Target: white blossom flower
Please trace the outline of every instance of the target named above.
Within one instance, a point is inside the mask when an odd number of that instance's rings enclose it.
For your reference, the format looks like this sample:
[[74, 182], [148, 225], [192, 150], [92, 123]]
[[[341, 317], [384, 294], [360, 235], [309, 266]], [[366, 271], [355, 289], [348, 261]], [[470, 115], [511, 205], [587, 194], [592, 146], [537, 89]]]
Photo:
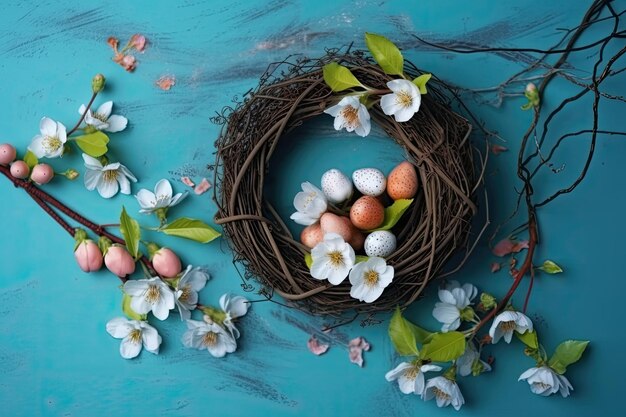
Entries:
[[387, 86], [392, 92], [381, 97], [380, 105], [383, 111], [386, 115], [394, 115], [396, 122], [405, 122], [411, 119], [415, 113], [419, 110], [421, 102], [421, 95], [419, 89], [415, 84], [408, 80], [397, 79], [388, 82]]
[[316, 245], [311, 252], [312, 259], [311, 272], [311, 276], [316, 279], [321, 280], [327, 279], [332, 285], [339, 285], [347, 277], [355, 262], [355, 253], [352, 247], [340, 236], [334, 233], [328, 233], [324, 235], [324, 240]]
[[84, 182], [87, 189], [91, 191], [97, 188], [100, 195], [104, 198], [111, 198], [119, 191], [124, 194], [131, 194], [130, 181], [137, 182], [136, 177], [123, 165], [119, 163], [109, 163], [104, 165], [97, 159], [84, 153], [82, 154], [87, 170], [84, 177]]
[[491, 366], [486, 362], [480, 359], [480, 355], [473, 342], [469, 341], [467, 345], [466, 349], [462, 356], [456, 359], [457, 373], [462, 376], [467, 376], [471, 374], [475, 376], [483, 372], [487, 372], [491, 371]]
[[166, 179], [162, 179], [155, 184], [154, 192], [142, 188], [135, 196], [140, 206], [140, 213], [149, 214], [159, 210], [165, 210], [178, 204], [189, 194], [185, 191], [184, 193], [178, 193], [173, 196], [173, 190], [170, 182]]
[[139, 314], [146, 314], [151, 311], [158, 320], [165, 320], [169, 315], [169, 311], [175, 307], [175, 295], [165, 282], [158, 277], [154, 277], [149, 279], [133, 280], [128, 280], [123, 287], [123, 291], [131, 297], [131, 301], [130, 305], [133, 311]]
[[235, 339], [223, 328], [215, 323], [209, 323], [202, 321], [188, 320], [186, 321], [188, 329], [184, 334], [182, 338], [182, 342], [185, 347], [198, 349], [200, 350], [207, 349], [212, 356], [217, 357], [222, 357], [229, 353], [236, 351], [237, 345]]
[[177, 283], [174, 291], [176, 298], [175, 302], [178, 308], [182, 320], [189, 319], [191, 316], [191, 311], [196, 308], [198, 301], [198, 292], [204, 288], [209, 278], [209, 274], [205, 271], [198, 267], [193, 268], [190, 264], [183, 273]]
[[340, 100], [338, 104], [325, 110], [323, 112], [335, 117], [334, 124], [335, 130], [341, 130], [344, 128], [349, 132], [353, 131], [358, 135], [364, 137], [368, 135], [371, 129], [370, 116], [366, 107], [360, 102], [358, 97], [354, 96], [346, 96]]
[[417, 363], [402, 362], [395, 368], [388, 372], [385, 376], [386, 380], [390, 382], [397, 379], [400, 390], [405, 394], [409, 394], [414, 393], [418, 395], [422, 395], [425, 386], [424, 379], [424, 373], [431, 371], [439, 371], [443, 368], [439, 366], [430, 364], [420, 365]]
[[392, 282], [394, 275], [394, 268], [386, 264], [385, 259], [378, 257], [371, 257], [366, 261], [357, 263], [350, 272], [349, 279], [352, 286], [350, 293], [351, 297], [367, 303], [371, 303], [380, 297], [387, 286]]
[[143, 346], [147, 351], [154, 354], [158, 354], [162, 339], [155, 328], [149, 325], [146, 321], [130, 320], [123, 317], [118, 317], [109, 321], [106, 325], [107, 332], [113, 337], [122, 340], [120, 347], [120, 353], [123, 358], [127, 359], [131, 359], [138, 356]]
[[514, 331], [522, 334], [528, 331], [533, 332], [533, 323], [527, 316], [519, 312], [507, 310], [501, 313], [495, 318], [489, 331], [489, 335], [492, 339], [492, 343], [495, 344], [503, 337], [506, 343], [510, 343]]
[[[128, 121], [125, 117], [118, 115], [111, 115], [113, 103], [111, 100], [104, 103], [94, 112], [90, 108], [86, 113], [83, 121], [88, 125], [98, 130], [102, 130], [113, 133], [121, 131], [126, 128]], [[84, 104], [79, 107], [79, 114], [85, 114], [86, 107]]]
[[442, 331], [446, 332], [457, 329], [461, 323], [461, 313], [470, 305], [477, 294], [477, 288], [471, 284], [467, 283], [461, 286], [457, 281], [450, 281], [446, 287], [439, 290], [438, 295], [441, 302], [436, 303], [433, 313], [434, 318], [443, 324]]
[[226, 315], [223, 321], [224, 325], [236, 340], [241, 336], [239, 330], [235, 327], [234, 322], [237, 319], [245, 315], [249, 308], [250, 304], [246, 298], [241, 296], [232, 296], [228, 293], [221, 296], [219, 302], [221, 308]]
[[451, 404], [457, 412], [464, 403], [464, 398], [456, 382], [449, 379], [443, 376], [437, 376], [427, 381], [425, 388], [422, 394], [422, 397], [426, 402], [436, 397], [437, 407], [445, 407]]
[[547, 366], [542, 366], [540, 367], [534, 367], [529, 369], [520, 375], [518, 381], [525, 380], [530, 386], [531, 391], [537, 395], [548, 396], [558, 392], [564, 397], [570, 396], [570, 390], [574, 390], [569, 380], [564, 375], [560, 375]]
[[66, 127], [61, 123], [46, 117], [43, 117], [40, 122], [40, 134], [34, 136], [28, 148], [37, 158], [47, 157], [48, 158], [54, 158], [62, 156], [64, 150], [64, 146], [67, 140], [67, 136]]
[[290, 218], [299, 224], [307, 226], [316, 223], [322, 215], [327, 209], [327, 201], [325, 196], [322, 191], [307, 181], [301, 184], [301, 186], [303, 191], [296, 194], [293, 203], [297, 211], [290, 216]]

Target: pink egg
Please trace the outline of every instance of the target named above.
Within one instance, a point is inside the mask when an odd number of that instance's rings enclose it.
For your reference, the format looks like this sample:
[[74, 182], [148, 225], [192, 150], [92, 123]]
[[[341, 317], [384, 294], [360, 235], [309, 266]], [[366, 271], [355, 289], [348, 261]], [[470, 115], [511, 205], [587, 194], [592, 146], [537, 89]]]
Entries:
[[16, 178], [20, 179], [24, 179], [28, 177], [30, 172], [30, 168], [28, 166], [25, 162], [21, 160], [17, 160], [11, 164], [10, 171], [11, 175]]
[[336, 215], [332, 213], [324, 213], [320, 219], [321, 228], [324, 233], [334, 233], [338, 234], [346, 241], [348, 241], [352, 238], [353, 232], [350, 221], [347, 217], [343, 217]]
[[46, 184], [51, 181], [54, 176], [54, 171], [50, 165], [43, 163], [34, 166], [31, 175], [31, 179], [36, 183], [40, 185]]
[[323, 240], [324, 231], [323, 233], [320, 223], [315, 223], [315, 224], [305, 227], [301, 233], [300, 239], [303, 244], [309, 248], [313, 248], [319, 243]]
[[0, 147], [0, 164], [5, 165], [7, 165], [14, 161], [16, 157], [16, 149], [10, 144], [1, 144]]

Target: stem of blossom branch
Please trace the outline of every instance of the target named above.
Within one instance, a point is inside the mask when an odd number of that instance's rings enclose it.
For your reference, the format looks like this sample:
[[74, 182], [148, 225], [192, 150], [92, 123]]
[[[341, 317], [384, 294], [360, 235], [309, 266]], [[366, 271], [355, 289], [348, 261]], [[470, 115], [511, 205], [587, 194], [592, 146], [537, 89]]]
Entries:
[[[74, 237], [75, 230], [52, 209], [50, 205], [57, 209], [70, 218], [91, 230], [97, 235], [107, 237], [113, 242], [121, 245], [125, 245], [125, 241], [117, 236], [110, 233], [101, 225], [95, 223], [84, 217], [61, 202], [46, 192], [37, 187], [34, 183], [25, 180], [14, 178], [10, 173], [9, 168], [0, 165], [0, 172], [12, 182], [14, 186], [24, 189], [35, 202], [60, 225]], [[158, 276], [149, 259], [144, 255], [139, 259], [153, 276]]]
[[93, 104], [94, 101], [98, 94], [97, 92], [94, 92], [90, 100], [87, 105], [85, 110], [78, 121], [74, 127], [67, 132], [67, 136], [69, 136], [75, 132], [80, 126], [83, 121], [86, 114], [89, 110]]
[[529, 285], [525, 299], [522, 311], [525, 315], [527, 313], [526, 312], [533, 286], [535, 274], [535, 270], [531, 265], [530, 272], [530, 280]]

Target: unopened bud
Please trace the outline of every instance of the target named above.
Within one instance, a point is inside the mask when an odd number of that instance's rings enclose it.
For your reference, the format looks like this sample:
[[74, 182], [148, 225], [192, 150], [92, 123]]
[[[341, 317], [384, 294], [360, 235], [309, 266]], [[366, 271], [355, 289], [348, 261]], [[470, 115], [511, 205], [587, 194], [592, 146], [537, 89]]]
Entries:
[[104, 87], [106, 81], [105, 77], [101, 74], [98, 74], [93, 77], [92, 82], [92, 90], [94, 94], [96, 94], [102, 91]]
[[80, 176], [78, 175], [80, 175], [78, 171], [74, 169], [69, 169], [62, 173], [61, 174], [69, 180], [74, 180]]
[[497, 305], [495, 297], [487, 293], [482, 293], [480, 296], [480, 302], [482, 306], [485, 311], [491, 310], [493, 308]]

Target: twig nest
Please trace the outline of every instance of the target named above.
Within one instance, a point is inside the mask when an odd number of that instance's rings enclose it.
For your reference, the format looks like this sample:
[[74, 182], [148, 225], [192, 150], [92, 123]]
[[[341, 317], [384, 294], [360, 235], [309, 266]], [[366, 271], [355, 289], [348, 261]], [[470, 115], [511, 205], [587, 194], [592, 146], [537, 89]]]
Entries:
[[[427, 94], [421, 94], [419, 111], [404, 123], [384, 113], [379, 104], [369, 108], [369, 119], [363, 121], [383, 129], [391, 139], [404, 148], [406, 162], [395, 169], [386, 182], [380, 180], [361, 186], [361, 176], [354, 181], [363, 195], [349, 215], [353, 224], [363, 230], [354, 232], [348, 242], [357, 252], [364, 243], [365, 232], [378, 227], [385, 217], [383, 206], [377, 198], [387, 188], [391, 196], [400, 199], [413, 198], [402, 218], [389, 232], [398, 238], [394, 250], [390, 238], [375, 251], [370, 244], [370, 253], [385, 253], [385, 263], [394, 269], [393, 281], [374, 302], [364, 302], [350, 296], [351, 285], [347, 281], [335, 286], [314, 278], [305, 260], [323, 230], [324, 224], [304, 229], [302, 243], [290, 231], [264, 193], [264, 182], [271, 157], [283, 135], [310, 119], [319, 117], [334, 121], [325, 111], [337, 104], [337, 97], [325, 83], [322, 68], [332, 62], [339, 62], [350, 70], [360, 82], [374, 89], [385, 90], [393, 77], [387, 74], [361, 51], [342, 53], [334, 50], [316, 60], [302, 59], [272, 66], [262, 78], [258, 87], [233, 108], [227, 108], [216, 120], [224, 125], [216, 143], [215, 198], [218, 208], [216, 223], [221, 224], [236, 260], [245, 266], [244, 281], [254, 277], [265, 287], [261, 293], [269, 297], [277, 294], [296, 306], [312, 313], [338, 315], [352, 309], [362, 312], [388, 311], [398, 306], [405, 306], [416, 300], [430, 281], [458, 269], [459, 263], [449, 262], [454, 254], [472, 247], [468, 242], [472, 219], [476, 212], [475, 194], [481, 182], [483, 168], [474, 162], [474, 150], [469, 140], [471, 125], [466, 119], [453, 111], [451, 105], [457, 98], [449, 87], [435, 77], [429, 82]], [[411, 62], [404, 61], [406, 79], [412, 79], [423, 74]], [[323, 192], [332, 203], [344, 196], [335, 193], [329, 178]], [[375, 208], [374, 212], [365, 214], [361, 209], [366, 206]], [[462, 264], [467, 254], [456, 257]], [[338, 184], [344, 180], [332, 173]], [[312, 225], [320, 217], [310, 216]], [[356, 135], [353, 140], [369, 140]]]

